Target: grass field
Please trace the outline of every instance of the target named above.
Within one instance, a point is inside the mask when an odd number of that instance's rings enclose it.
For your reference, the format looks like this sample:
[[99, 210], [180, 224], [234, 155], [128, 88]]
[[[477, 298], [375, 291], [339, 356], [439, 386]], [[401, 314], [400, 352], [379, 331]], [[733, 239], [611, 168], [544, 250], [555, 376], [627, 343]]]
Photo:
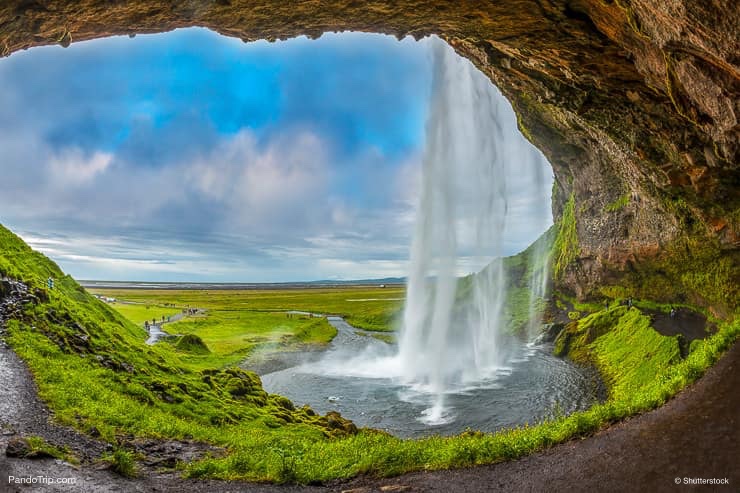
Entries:
[[396, 287], [348, 287], [344, 288], [314, 288], [275, 290], [123, 290], [95, 289], [90, 292], [119, 300], [109, 305], [134, 323], [141, 324], [146, 320], [180, 313], [184, 307], [199, 308], [205, 312], [165, 325], [165, 330], [172, 334], [191, 334], [197, 336], [209, 351], [188, 351], [174, 341], [174, 347], [182, 353], [183, 361], [195, 368], [220, 367], [238, 363], [255, 351], [290, 351], [302, 348], [306, 345], [326, 345], [336, 334], [336, 330], [322, 317], [285, 313], [294, 310], [343, 316], [352, 324], [362, 328], [379, 331], [378, 338], [388, 343], [392, 342], [393, 319], [401, 308], [404, 289]]
[[273, 290], [179, 290], [95, 289], [90, 291], [95, 294], [101, 294], [118, 299], [157, 306], [172, 303], [179, 307], [196, 307], [212, 310], [242, 312], [247, 311], [283, 311], [295, 310], [340, 316], [353, 326], [363, 329], [388, 332], [396, 329], [396, 321], [402, 310], [405, 288], [401, 286], [390, 286], [385, 288], [371, 287], [314, 288]]
[[182, 309], [148, 304], [134, 304], [115, 302], [109, 304], [117, 311], [133, 322], [139, 325], [143, 325], [146, 320], [150, 322], [154, 319], [159, 321], [164, 317], [172, 316], [181, 312]]

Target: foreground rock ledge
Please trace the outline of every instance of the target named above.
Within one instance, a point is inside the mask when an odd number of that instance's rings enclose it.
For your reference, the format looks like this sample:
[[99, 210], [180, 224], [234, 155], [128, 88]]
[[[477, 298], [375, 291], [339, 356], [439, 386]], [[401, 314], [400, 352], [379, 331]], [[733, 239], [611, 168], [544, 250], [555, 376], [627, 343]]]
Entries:
[[559, 281], [561, 287], [585, 298], [601, 285], [659, 254], [664, 247], [690, 235], [709, 238], [725, 251], [736, 252], [739, 242], [738, 114], [740, 85], [738, 33], [740, 6], [735, 0], [696, 1], [624, 0], [359, 1], [341, 0], [308, 1], [256, 0], [173, 1], [159, 0], [6, 0], [0, 8], [0, 53], [5, 56], [35, 46], [73, 42], [112, 35], [159, 32], [189, 26], [203, 26], [247, 41], [284, 39], [300, 35], [319, 37], [323, 32], [351, 30], [419, 37], [436, 34], [446, 39], [462, 55], [474, 62], [504, 93], [517, 111], [522, 132], [549, 157], [555, 172], [554, 214], [559, 218], [569, 197], [574, 197], [578, 250]]

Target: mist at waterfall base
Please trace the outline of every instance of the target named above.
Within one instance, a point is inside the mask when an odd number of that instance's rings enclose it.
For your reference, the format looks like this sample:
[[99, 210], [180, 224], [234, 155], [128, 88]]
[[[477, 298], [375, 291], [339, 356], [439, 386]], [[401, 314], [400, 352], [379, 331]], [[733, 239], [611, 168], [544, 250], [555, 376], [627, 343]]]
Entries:
[[[335, 318], [330, 320], [339, 333], [320, 360], [263, 376], [266, 390], [285, 395], [298, 404], [307, 403], [320, 412], [336, 410], [359, 425], [385, 429], [399, 436], [416, 436], [433, 433], [452, 434], [468, 428], [486, 431], [533, 422], [559, 412], [570, 412], [590, 406], [597, 398], [591, 374], [551, 355], [551, 347], [530, 342], [538, 333], [541, 325], [538, 307], [547, 287], [547, 248], [541, 246], [533, 252], [535, 268], [530, 270], [530, 319], [524, 339], [511, 336], [505, 325], [507, 282], [502, 256], [509, 212], [516, 187], [525, 185], [539, 197], [545, 197], [545, 159], [515, 129], [515, 116], [509, 104], [485, 76], [440, 39], [427, 40], [433, 59], [433, 79], [417, 218], [411, 250], [406, 299], [397, 345], [385, 344]], [[531, 219], [544, 231], [549, 224], [549, 203], [543, 199], [540, 213]], [[476, 274], [461, 280], [461, 268], [479, 268]]]

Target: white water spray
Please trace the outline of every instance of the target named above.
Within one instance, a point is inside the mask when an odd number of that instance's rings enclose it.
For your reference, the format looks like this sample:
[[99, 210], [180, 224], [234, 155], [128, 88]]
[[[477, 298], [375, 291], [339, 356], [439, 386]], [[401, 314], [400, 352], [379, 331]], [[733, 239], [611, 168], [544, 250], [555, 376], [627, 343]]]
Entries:
[[[542, 332], [542, 322], [550, 278], [550, 256], [553, 240], [552, 236], [545, 233], [529, 248], [529, 255], [527, 260], [529, 269], [527, 283], [529, 287], [529, 299], [528, 322], [526, 335], [529, 341], [534, 341]], [[542, 156], [531, 156], [535, 159], [525, 160], [525, 167], [529, 171], [528, 183], [534, 196], [543, 198], [548, 196], [544, 173], [545, 165], [541, 162]], [[540, 200], [535, 214], [533, 214], [532, 219], [537, 230], [544, 231], [550, 224], [551, 216], [548, 201]]]
[[528, 282], [529, 286], [529, 303], [527, 333], [527, 337], [529, 341], [533, 341], [542, 333], [542, 321], [549, 280], [549, 267], [551, 243], [546, 237], [542, 237], [534, 244], [530, 254], [529, 263], [530, 270]]
[[[434, 406], [425, 412], [428, 423], [444, 423], [447, 413], [444, 403], [445, 393], [493, 374], [502, 361], [500, 338], [505, 291], [505, 277], [500, 258], [502, 253], [502, 236], [507, 216], [505, 159], [498, 144], [503, 141], [503, 133], [498, 121], [498, 99], [491, 82], [467, 60], [460, 57], [442, 40], [432, 39], [433, 60], [432, 105], [427, 127], [427, 143], [424, 157], [422, 187], [415, 232], [411, 252], [411, 264], [399, 351], [402, 377], [405, 381], [437, 396]], [[487, 268], [467, 280], [468, 302], [455, 304], [458, 288], [458, 258], [464, 253]]]
[[[388, 379], [403, 386], [399, 394], [400, 400], [425, 407], [420, 422], [436, 425], [454, 421], [453, 396], [484, 388], [499, 389], [498, 377], [511, 373], [515, 351], [521, 357], [520, 349], [509, 347], [510, 338], [505, 335], [506, 274], [502, 260], [505, 233], [512, 231], [531, 230], [531, 225], [509, 224], [507, 218], [511, 210], [531, 220], [533, 213], [543, 229], [548, 225], [547, 200], [544, 157], [517, 132], [515, 115], [504, 98], [485, 76], [438, 37], [429, 41], [433, 59], [433, 78], [419, 201], [411, 257], [403, 322], [397, 352], [387, 345], [370, 344], [362, 351], [337, 349], [303, 370], [330, 377], [370, 379]], [[531, 305], [535, 306], [546, 285], [546, 268], [533, 271], [529, 285], [534, 288]], [[475, 270], [480, 271], [461, 280], [458, 276]]]
[[[501, 259], [509, 205], [507, 175], [516, 177], [514, 181], [534, 182], [538, 197], [544, 194], [543, 164], [541, 155], [517, 135], [503, 98], [489, 80], [467, 60], [459, 56], [443, 41], [433, 37], [431, 41], [433, 57], [432, 97], [423, 165], [421, 194], [411, 255], [411, 264], [399, 351], [400, 370], [403, 382], [436, 397], [431, 407], [425, 411], [423, 421], [433, 425], [443, 423], [455, 418], [445, 406], [445, 395], [493, 378], [506, 362], [503, 315], [506, 298], [506, 276]], [[543, 297], [547, 283], [546, 252], [537, 250], [538, 268], [532, 269], [530, 311], [535, 321], [537, 301]], [[458, 283], [459, 263], [462, 257], [486, 268]], [[540, 215], [547, 221], [547, 213]]]

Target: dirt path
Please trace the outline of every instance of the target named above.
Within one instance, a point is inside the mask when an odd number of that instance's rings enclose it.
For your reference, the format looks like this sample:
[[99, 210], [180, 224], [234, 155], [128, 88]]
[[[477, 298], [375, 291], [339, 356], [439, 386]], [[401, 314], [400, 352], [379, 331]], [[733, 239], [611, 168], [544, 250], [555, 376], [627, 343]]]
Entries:
[[[281, 487], [272, 485], [244, 484], [238, 485], [217, 481], [195, 481], [181, 479], [176, 472], [160, 472], [156, 466], [142, 467], [140, 478], [128, 479], [112, 472], [99, 459], [109, 448], [107, 444], [77, 432], [70, 428], [54, 424], [50, 412], [38, 397], [37, 389], [30, 372], [23, 361], [0, 339], [0, 493], [57, 493], [160, 492], [165, 493], [246, 491], [251, 492], [268, 491], [282, 493], [290, 493], [300, 491], [326, 491], [326, 488]], [[31, 435], [40, 436], [53, 445], [70, 447], [83, 464], [76, 466], [54, 459], [27, 459], [7, 457], [5, 451], [9, 442], [14, 439]], [[37, 477], [72, 480], [73, 484], [36, 484], [26, 485], [9, 482], [10, 477], [17, 478]], [[173, 443], [182, 447], [182, 442], [161, 442], [165, 447]], [[182, 457], [182, 449], [176, 455]]]
[[699, 313], [683, 308], [678, 308], [673, 317], [668, 314], [659, 311], [651, 310], [642, 310], [651, 316], [653, 328], [662, 335], [669, 336], [682, 335], [687, 344], [694, 340], [706, 338], [709, 333], [716, 331], [716, 326], [708, 322], [706, 317]]
[[[163, 330], [163, 326], [166, 324], [173, 323], [183, 319], [187, 316], [184, 312], [174, 314], [165, 321], [152, 324], [144, 325], [145, 329], [147, 329], [150, 337], [145, 341], [147, 345], [152, 345], [158, 342], [161, 339], [173, 335]], [[199, 308], [197, 313], [201, 313]]]

